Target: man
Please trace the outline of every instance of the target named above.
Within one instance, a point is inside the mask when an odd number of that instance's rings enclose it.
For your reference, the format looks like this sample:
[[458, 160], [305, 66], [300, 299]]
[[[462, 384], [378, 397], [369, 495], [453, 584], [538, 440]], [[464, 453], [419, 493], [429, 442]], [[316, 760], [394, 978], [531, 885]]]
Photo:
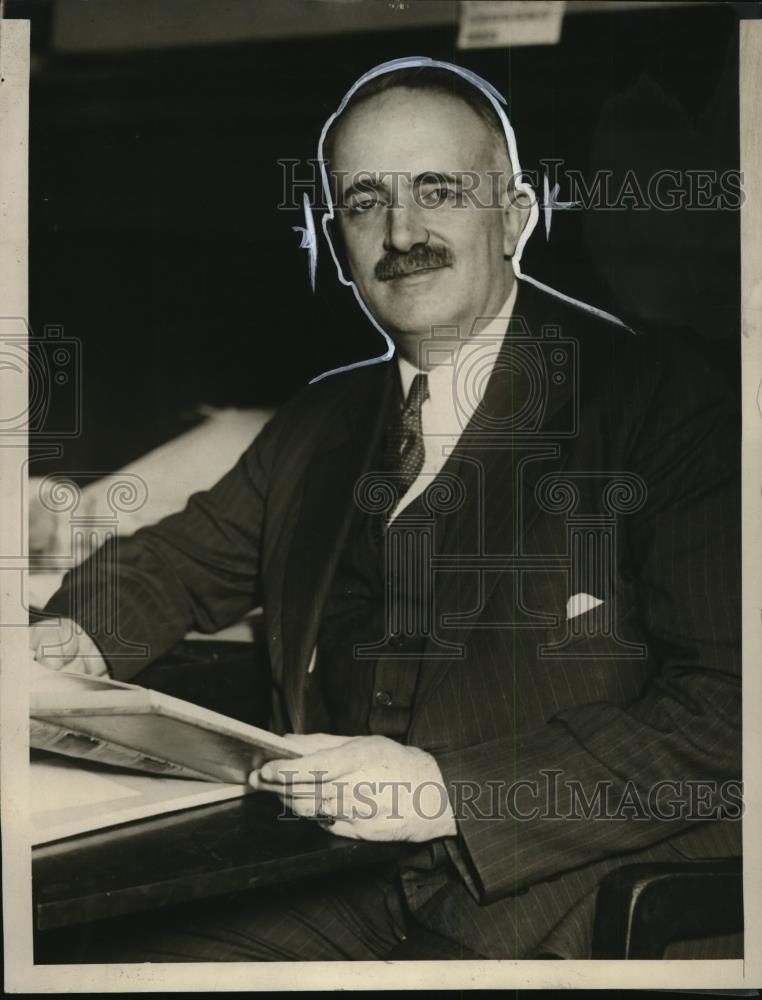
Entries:
[[[625, 862], [738, 852], [738, 823], [698, 823], [689, 789], [703, 782], [703, 820], [717, 820], [731, 803], [725, 783], [739, 773], [738, 426], [718, 378], [700, 354], [686, 343], [646, 338], [515, 275], [532, 200], [513, 174], [517, 164], [498, 104], [484, 83], [456, 68], [423, 60], [421, 66], [381, 66], [353, 88], [324, 138], [334, 204], [330, 231], [335, 257], [373, 322], [395, 342], [397, 356], [317, 380], [285, 405], [223, 479], [176, 514], [119, 543], [116, 619], [100, 606], [108, 578], [96, 559], [70, 575], [48, 608], [81, 624], [84, 634], [61, 624], [59, 649], [50, 654], [51, 630], [36, 630], [37, 656], [52, 666], [110, 672], [124, 680], [144, 666], [129, 644], [148, 644], [153, 659], [194, 628], [211, 633], [263, 605], [273, 674], [273, 728], [288, 733], [301, 759], [269, 762], [250, 779], [339, 836], [418, 842], [422, 848], [397, 868], [333, 885], [207, 907], [170, 930], [153, 928], [137, 959], [383, 958], [415, 920], [454, 942], [466, 957], [588, 956], [596, 889], [602, 876]], [[80, 598], [89, 573], [96, 585]]]

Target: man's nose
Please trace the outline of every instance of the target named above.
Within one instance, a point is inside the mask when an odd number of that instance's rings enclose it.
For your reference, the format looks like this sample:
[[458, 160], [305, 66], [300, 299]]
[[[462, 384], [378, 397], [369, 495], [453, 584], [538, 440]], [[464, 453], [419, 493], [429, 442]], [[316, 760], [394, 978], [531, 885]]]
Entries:
[[417, 244], [426, 243], [429, 238], [429, 233], [424, 223], [423, 210], [411, 200], [404, 203], [389, 207], [386, 211], [386, 231], [384, 245], [386, 251], [395, 251], [401, 253], [409, 252]]

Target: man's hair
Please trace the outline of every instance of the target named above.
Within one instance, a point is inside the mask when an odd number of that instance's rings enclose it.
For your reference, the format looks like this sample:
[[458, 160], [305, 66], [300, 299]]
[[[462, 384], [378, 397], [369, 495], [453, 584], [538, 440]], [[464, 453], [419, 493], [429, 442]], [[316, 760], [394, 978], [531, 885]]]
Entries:
[[494, 107], [482, 90], [457, 73], [443, 68], [422, 65], [392, 71], [375, 76], [356, 90], [340, 113], [331, 124], [323, 142], [323, 156], [329, 168], [333, 157], [335, 137], [343, 118], [360, 105], [372, 98], [391, 90], [401, 88], [423, 92], [446, 94], [464, 102], [476, 113], [489, 129], [502, 153], [510, 160], [506, 144], [506, 137], [502, 122]]

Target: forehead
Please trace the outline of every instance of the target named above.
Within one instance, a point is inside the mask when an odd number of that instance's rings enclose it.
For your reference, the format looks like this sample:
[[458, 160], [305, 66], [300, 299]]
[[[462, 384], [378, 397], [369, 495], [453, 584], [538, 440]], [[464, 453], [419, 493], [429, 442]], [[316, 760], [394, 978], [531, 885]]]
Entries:
[[460, 98], [436, 91], [423, 91], [395, 88], [364, 101], [345, 115], [337, 126], [333, 150], [333, 169], [351, 174], [363, 172], [396, 171], [416, 173], [428, 170], [452, 171], [487, 169], [495, 140], [493, 134], [481, 117]]

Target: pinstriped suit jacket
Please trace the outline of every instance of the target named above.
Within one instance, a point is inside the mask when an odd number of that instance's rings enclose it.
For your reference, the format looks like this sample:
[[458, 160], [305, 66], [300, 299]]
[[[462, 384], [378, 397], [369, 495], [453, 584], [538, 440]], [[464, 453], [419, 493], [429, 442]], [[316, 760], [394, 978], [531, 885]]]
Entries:
[[[435, 626], [420, 672], [408, 741], [435, 754], [457, 812], [459, 833], [405, 868], [402, 882], [419, 919], [487, 957], [522, 957], [544, 949], [574, 958], [586, 955], [596, 883], [611, 868], [633, 860], [739, 853], [739, 823], [637, 815], [658, 782], [683, 782], [663, 788], [669, 800], [692, 795], [685, 782], [704, 782], [702, 819], [724, 799], [718, 783], [740, 777], [740, 433], [736, 405], [699, 349], [680, 340], [636, 336], [521, 283], [508, 333], [487, 392], [445, 468], [462, 484], [464, 503], [434, 518]], [[273, 725], [283, 730], [304, 728], [307, 670], [325, 598], [353, 502], [353, 490], [381, 431], [394, 365], [382, 364], [333, 377], [307, 387], [283, 407], [218, 485], [191, 498], [186, 509], [118, 544], [118, 630], [87, 596], [71, 603], [87, 566], [69, 576], [48, 607], [77, 618], [99, 643], [114, 675], [125, 680], [145, 665], [127, 655], [129, 642], [148, 643], [155, 658], [194, 628], [213, 633], [260, 604], [265, 610], [273, 679]], [[604, 600], [570, 630], [564, 615], [568, 598], [583, 591]], [[578, 804], [601, 794], [613, 809], [612, 818], [581, 815]], [[433, 865], [445, 849], [451, 862]]]

